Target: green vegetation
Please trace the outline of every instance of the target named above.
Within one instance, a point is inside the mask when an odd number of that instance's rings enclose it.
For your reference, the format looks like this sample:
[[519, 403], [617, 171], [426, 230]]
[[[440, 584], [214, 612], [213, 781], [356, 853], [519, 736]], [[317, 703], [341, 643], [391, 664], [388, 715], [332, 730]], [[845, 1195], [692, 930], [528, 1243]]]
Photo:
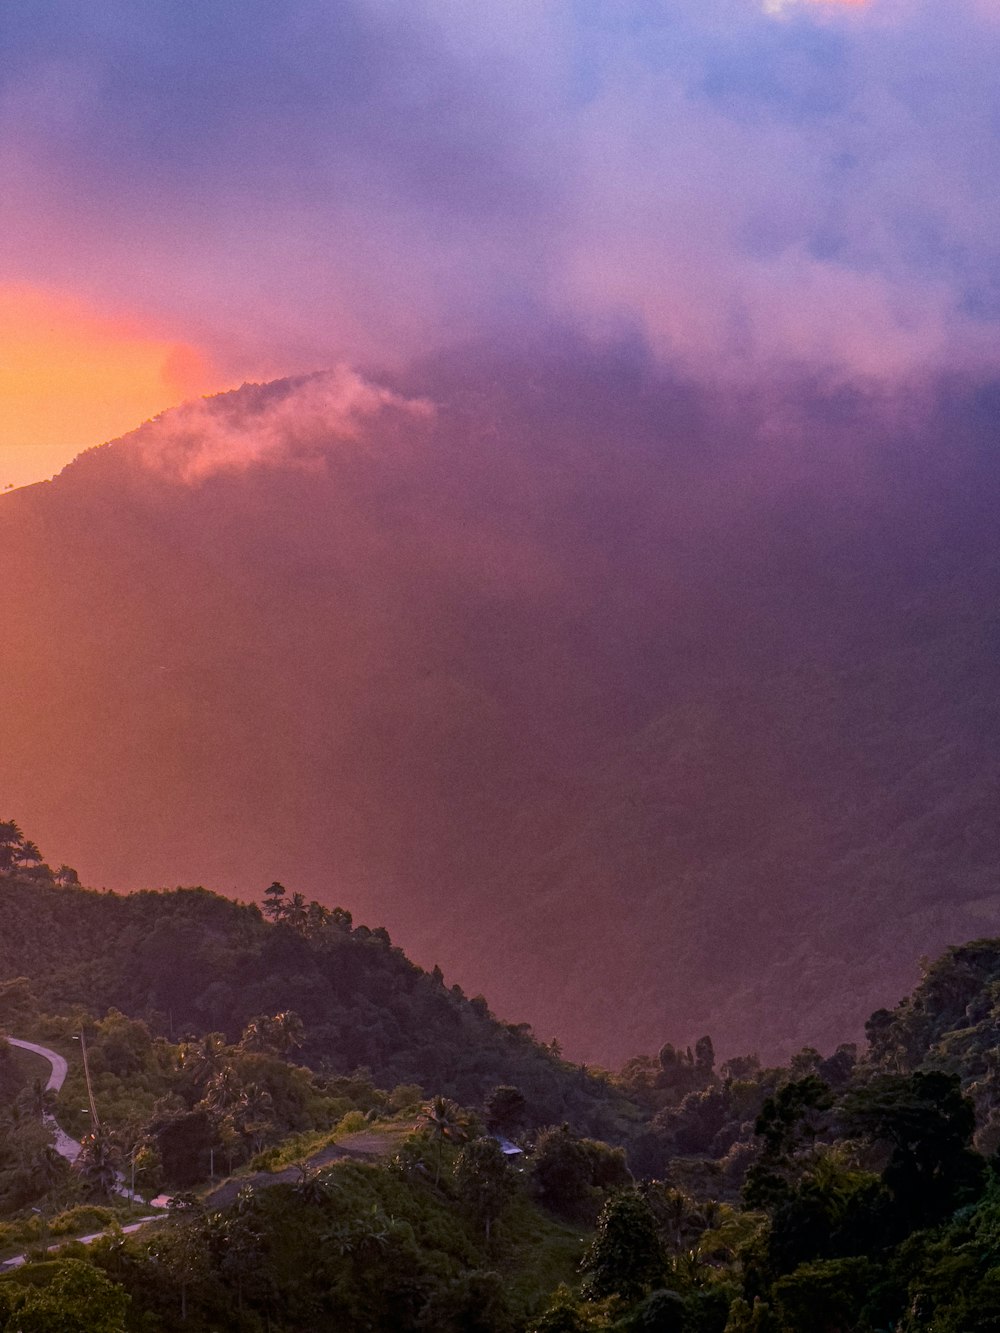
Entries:
[[[614, 1077], [578, 1069], [408, 962], [384, 935], [270, 887], [264, 913], [197, 890], [126, 897], [87, 893], [16, 851], [8, 837], [3, 885], [14, 940], [0, 940], [0, 1011], [7, 1029], [61, 1050], [71, 1066], [58, 1099], [45, 1092], [38, 1060], [0, 1041], [0, 1255], [28, 1261], [0, 1275], [0, 1331], [311, 1333], [318, 1328], [455, 1333], [991, 1333], [1000, 1329], [1000, 940], [981, 940], [946, 952], [898, 1008], [872, 1015], [868, 1050], [801, 1051], [784, 1067], [766, 1067], [752, 1054], [717, 1063], [711, 1040], [634, 1058]], [[121, 1229], [143, 1211], [120, 1192], [134, 1181], [140, 1193], [171, 1192], [167, 1214], [129, 1236]], [[366, 1066], [333, 1041], [352, 1022], [365, 1025], [379, 1062]], [[192, 965], [168, 978], [145, 941], [185, 941]], [[84, 1144], [72, 1168], [53, 1150], [51, 1113]], [[77, 1037], [86, 1044], [91, 1088], [86, 1086]], [[88, 1123], [91, 1091], [101, 1122]], [[86, 1248], [73, 1239], [104, 1233]]]
[[[464, 1103], [479, 1103], [495, 1085], [516, 1085], [526, 1098], [528, 1120], [538, 1125], [568, 1120], [584, 1132], [620, 1139], [631, 1111], [607, 1079], [573, 1066], [534, 1040], [528, 1027], [495, 1021], [482, 997], [466, 998], [458, 986], [446, 987], [439, 971], [428, 973], [411, 963], [383, 929], [354, 925], [348, 912], [307, 903], [268, 922], [256, 905], [244, 905], [198, 889], [119, 895], [56, 885], [46, 867], [36, 875], [9, 874], [3, 883], [4, 923], [0, 946], [0, 1023], [12, 1030], [41, 1012], [70, 1014], [72, 1021], [46, 1035], [58, 1040], [69, 1037], [83, 1014], [104, 1014], [113, 1009], [146, 1023], [147, 1037], [123, 1031], [112, 1049], [95, 1055], [95, 1074], [128, 1078], [131, 1098], [139, 1075], [148, 1102], [163, 1094], [156, 1063], [142, 1045], [162, 1037], [171, 1042], [217, 1034], [218, 1042], [282, 1056], [293, 1050], [302, 1062], [333, 1077], [367, 1069], [378, 1088], [418, 1084], [424, 1097], [436, 1092]], [[281, 1014], [294, 1014], [302, 1026], [298, 1032], [270, 1032], [265, 1025]], [[104, 1091], [114, 1101], [117, 1088], [109, 1081]]]

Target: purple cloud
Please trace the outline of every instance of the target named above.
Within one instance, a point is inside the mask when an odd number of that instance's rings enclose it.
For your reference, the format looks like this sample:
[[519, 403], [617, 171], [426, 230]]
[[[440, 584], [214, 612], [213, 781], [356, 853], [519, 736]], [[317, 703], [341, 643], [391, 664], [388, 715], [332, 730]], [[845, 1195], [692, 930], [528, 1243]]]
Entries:
[[345, 355], [395, 361], [429, 346], [492, 330], [559, 321], [593, 332], [633, 330], [661, 353], [715, 374], [775, 362], [821, 362], [885, 376], [928, 364], [990, 364], [1000, 311], [1000, 250], [993, 231], [1000, 195], [1000, 101], [994, 78], [1000, 27], [978, 0], [872, 0], [868, 6], [738, 0], [590, 1], [544, 8], [519, 0], [486, 9], [440, 0], [419, 3], [223, 0], [179, 14], [154, 3], [49, 1], [0, 13], [0, 157], [5, 270], [12, 278], [139, 310], [209, 350], [230, 372], [313, 368]]

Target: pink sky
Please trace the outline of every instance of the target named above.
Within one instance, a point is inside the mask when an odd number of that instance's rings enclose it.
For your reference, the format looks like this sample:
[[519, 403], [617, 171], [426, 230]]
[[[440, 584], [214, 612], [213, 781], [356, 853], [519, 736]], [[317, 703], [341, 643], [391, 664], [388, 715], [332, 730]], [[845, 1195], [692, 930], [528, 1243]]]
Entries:
[[946, 365], [993, 369], [1000, 301], [995, 219], [1000, 189], [995, 10], [976, 0], [677, 0], [659, 5], [592, 0], [572, 7], [513, 1], [484, 10], [448, 0], [420, 0], [404, 10], [383, 0], [223, 3], [183, 19], [106, 0], [84, 7], [59, 0], [41, 10], [0, 13], [0, 154], [4, 284], [0, 289], [0, 488], [49, 475], [78, 452], [181, 400], [251, 380], [350, 361], [394, 365], [433, 346], [558, 324], [594, 337], [641, 337], [657, 355], [709, 376], [755, 376], [794, 362], [885, 378]]

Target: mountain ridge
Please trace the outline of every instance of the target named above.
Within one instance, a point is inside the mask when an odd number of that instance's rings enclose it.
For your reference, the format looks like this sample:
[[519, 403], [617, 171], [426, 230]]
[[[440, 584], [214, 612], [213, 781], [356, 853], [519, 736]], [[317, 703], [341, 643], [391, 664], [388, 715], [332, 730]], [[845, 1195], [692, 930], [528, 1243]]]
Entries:
[[[18, 632], [0, 657], [0, 711], [15, 720], [0, 756], [0, 789], [46, 845], [111, 887], [198, 881], [241, 894], [274, 878], [385, 923], [413, 957], [489, 994], [497, 1009], [603, 1064], [712, 1030], [722, 1050], [762, 1043], [767, 1057], [852, 1036], [870, 1012], [910, 987], [917, 957], [990, 929], [996, 868], [997, 560], [992, 387], [945, 382], [904, 393], [803, 381], [726, 396], [660, 371], [632, 349], [554, 350], [506, 355], [479, 349], [426, 363], [376, 389], [348, 374], [248, 387], [83, 455], [52, 483], [1, 497], [0, 547]], [[183, 446], [218, 465], [186, 477], [143, 462], [167, 431], [164, 459]]]

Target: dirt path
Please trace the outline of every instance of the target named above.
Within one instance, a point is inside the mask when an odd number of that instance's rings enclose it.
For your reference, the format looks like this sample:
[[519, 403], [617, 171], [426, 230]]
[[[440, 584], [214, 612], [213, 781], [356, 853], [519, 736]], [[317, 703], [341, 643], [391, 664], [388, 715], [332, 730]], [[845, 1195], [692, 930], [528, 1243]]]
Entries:
[[[396, 1137], [372, 1132], [359, 1132], [345, 1137], [337, 1143], [331, 1144], [306, 1159], [303, 1165], [307, 1170], [318, 1170], [338, 1160], [350, 1159], [371, 1161], [389, 1155], [396, 1146]], [[230, 1206], [243, 1188], [248, 1186], [256, 1189], [265, 1188], [282, 1183], [294, 1183], [302, 1178], [302, 1169], [297, 1165], [275, 1172], [260, 1172], [228, 1179], [204, 1197], [205, 1206], [221, 1209]]]

